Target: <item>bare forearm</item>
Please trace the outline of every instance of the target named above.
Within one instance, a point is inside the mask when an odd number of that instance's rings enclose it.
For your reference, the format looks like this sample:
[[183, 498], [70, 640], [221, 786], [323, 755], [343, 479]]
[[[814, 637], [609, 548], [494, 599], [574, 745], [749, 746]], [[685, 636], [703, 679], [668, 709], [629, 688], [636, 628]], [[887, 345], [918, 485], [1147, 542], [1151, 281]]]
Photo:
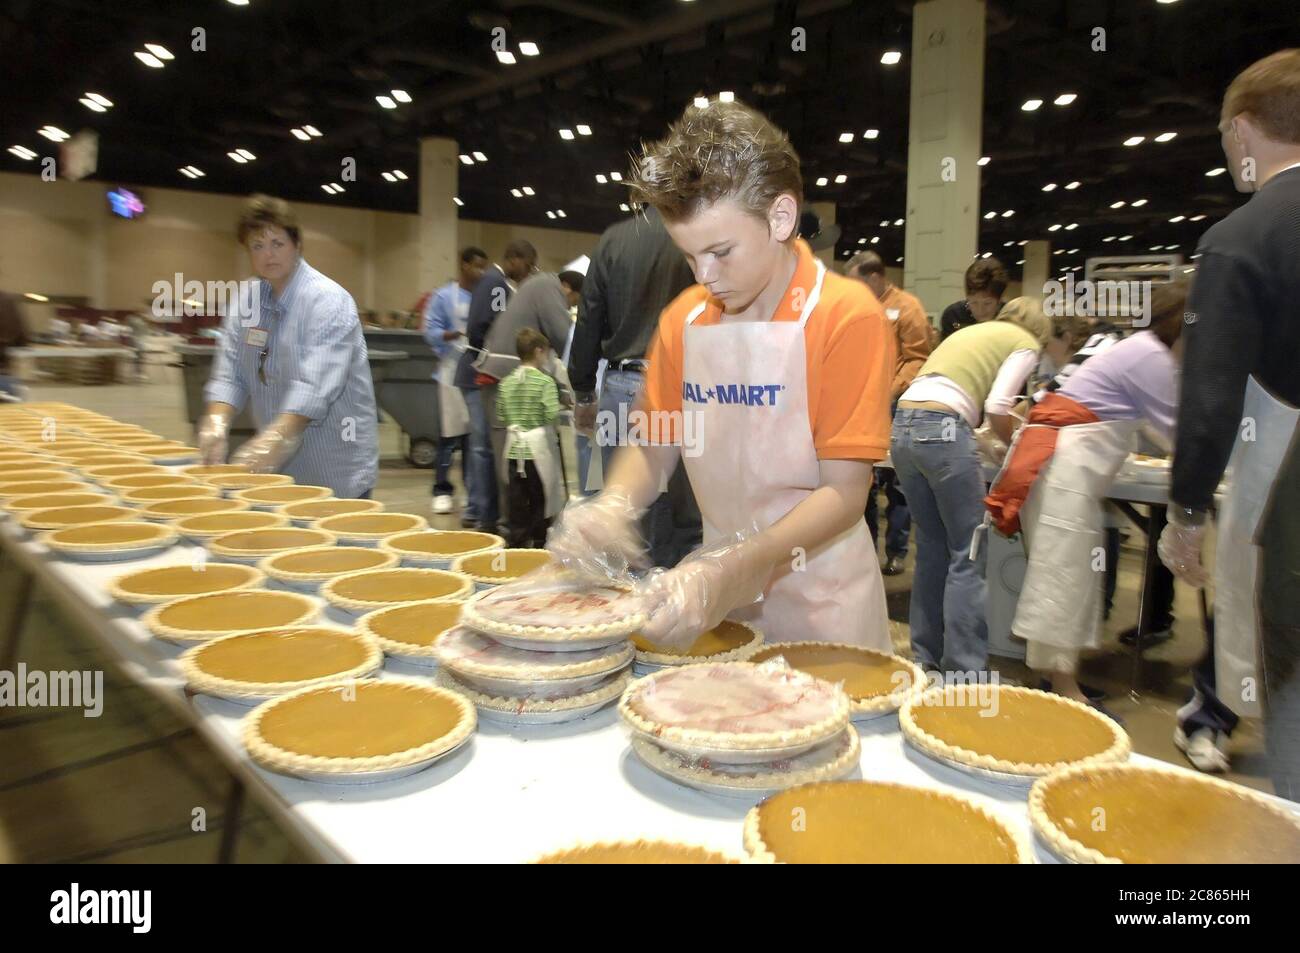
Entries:
[[627, 445], [619, 448], [614, 455], [609, 474], [605, 478], [605, 492], [614, 492], [627, 497], [637, 509], [645, 509], [657, 499], [676, 467], [681, 451], [678, 446], [651, 446]]

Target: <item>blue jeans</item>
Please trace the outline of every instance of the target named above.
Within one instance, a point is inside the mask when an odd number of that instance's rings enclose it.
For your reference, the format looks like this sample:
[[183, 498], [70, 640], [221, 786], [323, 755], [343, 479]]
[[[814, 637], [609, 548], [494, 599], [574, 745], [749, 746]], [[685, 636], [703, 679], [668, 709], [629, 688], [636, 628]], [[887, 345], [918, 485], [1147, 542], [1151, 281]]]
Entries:
[[[689, 552], [700, 545], [702, 534], [701, 518], [683, 465], [679, 464], [669, 483], [669, 490], [658, 497], [642, 518], [642, 530], [654, 565], [667, 568], [673, 567]], [[644, 385], [644, 375], [637, 371], [616, 370], [612, 367], [605, 372], [598, 404], [596, 439], [600, 446], [604, 474], [608, 472], [617, 446], [626, 442], [626, 435], [620, 423], [632, 409]], [[615, 443], [607, 445], [601, 439], [601, 420], [610, 420], [615, 431]]]
[[578, 458], [578, 490], [580, 495], [585, 497], [594, 495], [598, 492], [598, 488], [594, 486], [588, 490], [590, 464], [592, 453], [592, 444], [590, 439], [582, 433], [575, 433], [575, 441]]
[[455, 450], [461, 449], [462, 479], [468, 491], [469, 481], [469, 442], [468, 435], [463, 434], [456, 436], [439, 438], [435, 467], [435, 479], [433, 489], [433, 496], [452, 495], [455, 490], [449, 479], [449, 472], [453, 462]]
[[891, 455], [915, 522], [917, 550], [909, 614], [912, 650], [917, 664], [947, 672], [982, 672], [988, 667], [988, 643], [983, 545], [976, 560], [969, 559], [972, 535], [983, 520], [985, 490], [973, 433], [957, 414], [913, 408], [899, 408], [895, 415], [891, 440]]
[[466, 519], [474, 520], [491, 530], [499, 522], [498, 487], [495, 472], [490, 428], [482, 393], [479, 389], [462, 388], [469, 414], [471, 431], [469, 436], [470, 456], [471, 460], [466, 472], [468, 502], [464, 515]]
[[896, 472], [886, 467], [875, 468], [876, 481], [869, 493], [865, 517], [873, 540], [873, 546], [877, 545], [879, 516], [876, 491], [883, 489], [887, 499], [885, 550], [887, 556], [902, 558], [907, 556], [911, 524], [907, 501], [900, 488]]

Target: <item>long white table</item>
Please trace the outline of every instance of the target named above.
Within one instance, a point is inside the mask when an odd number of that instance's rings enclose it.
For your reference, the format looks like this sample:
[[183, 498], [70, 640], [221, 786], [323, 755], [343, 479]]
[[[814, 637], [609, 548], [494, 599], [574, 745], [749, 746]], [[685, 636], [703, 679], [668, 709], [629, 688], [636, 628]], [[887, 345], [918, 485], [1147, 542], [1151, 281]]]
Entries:
[[[257, 796], [293, 837], [323, 860], [367, 862], [522, 862], [578, 841], [669, 837], [742, 856], [742, 818], [757, 799], [743, 800], [700, 793], [659, 776], [635, 759], [613, 705], [577, 723], [510, 729], [481, 720], [475, 737], [463, 749], [416, 775], [377, 784], [348, 785], [307, 782], [263, 770], [249, 762], [240, 741], [241, 719], [249, 709], [213, 697], [188, 695], [176, 660], [182, 649], [152, 638], [134, 613], [112, 602], [105, 589], [111, 577], [137, 568], [190, 563], [195, 548], [185, 543], [145, 560], [101, 564], [70, 562], [53, 555], [9, 519], [0, 525], [2, 549], [74, 614], [85, 630], [120, 660], [122, 669], [157, 694], [190, 722], [237, 778]], [[904, 745], [894, 715], [857, 726], [862, 743], [861, 777], [966, 793], [1013, 824], [1028, 829], [1025, 791], [973, 778], [936, 763]], [[384, 674], [428, 678], [431, 670], [386, 660]], [[1040, 860], [1051, 860], [1039, 847]]]

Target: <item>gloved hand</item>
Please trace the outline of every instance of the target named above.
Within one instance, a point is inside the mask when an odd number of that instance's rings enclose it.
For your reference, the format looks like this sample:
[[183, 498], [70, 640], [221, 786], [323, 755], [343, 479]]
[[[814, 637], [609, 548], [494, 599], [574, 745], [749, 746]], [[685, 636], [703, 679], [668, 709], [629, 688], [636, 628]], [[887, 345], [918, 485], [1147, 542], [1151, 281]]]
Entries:
[[656, 572], [643, 585], [642, 591], [650, 618], [641, 633], [652, 644], [666, 648], [685, 649], [702, 633], [718, 625], [732, 610], [751, 604], [759, 599], [774, 568], [760, 551], [754, 533], [748, 533], [726, 542], [703, 548], [689, 555], [674, 569]]
[[1208, 525], [1208, 519], [1196, 524], [1190, 524], [1178, 509], [1170, 508], [1170, 518], [1159, 539], [1157, 550], [1161, 561], [1176, 577], [1197, 588], [1203, 588], [1208, 580], [1208, 575], [1201, 561], [1201, 552]]
[[648, 554], [641, 536], [639, 523], [640, 513], [626, 496], [615, 491], [607, 491], [567, 505], [556, 518], [548, 535], [546, 547], [564, 569], [589, 578], [623, 579], [631, 569], [645, 568], [649, 563]]
[[203, 464], [208, 465], [220, 464], [225, 462], [228, 450], [229, 417], [220, 413], [207, 413], [200, 418], [198, 429], [198, 445]]
[[297, 451], [302, 442], [300, 431], [282, 418], [273, 422], [239, 448], [231, 457], [231, 463], [246, 465], [251, 473], [266, 473], [277, 472]]

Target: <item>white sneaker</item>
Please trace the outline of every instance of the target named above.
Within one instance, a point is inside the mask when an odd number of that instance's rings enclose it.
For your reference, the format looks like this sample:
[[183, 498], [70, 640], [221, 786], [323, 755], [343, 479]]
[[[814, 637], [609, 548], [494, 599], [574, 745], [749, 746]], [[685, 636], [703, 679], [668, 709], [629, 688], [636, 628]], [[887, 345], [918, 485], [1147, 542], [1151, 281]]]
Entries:
[[1205, 727], [1195, 730], [1189, 737], [1179, 725], [1174, 732], [1174, 742], [1196, 769], [1206, 773], [1222, 773], [1227, 771], [1230, 762], [1227, 752], [1228, 736], [1224, 733]]
[[435, 514], [442, 515], [453, 513], [453, 497], [450, 495], [439, 495], [434, 497], [432, 505], [432, 509]]

